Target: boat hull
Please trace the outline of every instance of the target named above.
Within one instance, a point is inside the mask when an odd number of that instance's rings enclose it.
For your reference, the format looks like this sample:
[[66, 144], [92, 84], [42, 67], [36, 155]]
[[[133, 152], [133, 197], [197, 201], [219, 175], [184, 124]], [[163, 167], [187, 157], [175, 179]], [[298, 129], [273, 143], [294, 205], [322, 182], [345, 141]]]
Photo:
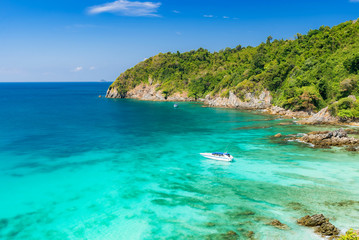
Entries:
[[210, 153], [201, 153], [199, 154], [206, 158], [214, 160], [221, 161], [231, 162], [233, 160], [233, 156], [228, 157], [224, 156], [217, 156]]

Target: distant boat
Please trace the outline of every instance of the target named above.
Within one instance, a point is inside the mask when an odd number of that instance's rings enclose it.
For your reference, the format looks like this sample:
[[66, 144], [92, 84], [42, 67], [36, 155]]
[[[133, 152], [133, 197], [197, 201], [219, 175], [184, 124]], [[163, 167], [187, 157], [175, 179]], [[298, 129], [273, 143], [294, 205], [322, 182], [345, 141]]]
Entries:
[[232, 157], [229, 153], [215, 152], [213, 153], [200, 153], [201, 156], [202, 154], [202, 156], [210, 159], [222, 161], [226, 161], [229, 162], [233, 160], [233, 155]]
[[174, 104], [174, 108], [178, 108], [179, 106], [176, 104]]

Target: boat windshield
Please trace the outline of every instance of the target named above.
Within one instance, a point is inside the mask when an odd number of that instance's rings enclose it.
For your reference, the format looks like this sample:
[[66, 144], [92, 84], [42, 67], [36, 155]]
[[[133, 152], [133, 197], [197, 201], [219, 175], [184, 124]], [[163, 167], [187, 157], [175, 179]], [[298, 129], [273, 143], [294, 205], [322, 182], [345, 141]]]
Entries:
[[219, 156], [223, 156], [230, 157], [231, 155], [227, 153], [218, 152], [214, 152], [213, 154], [212, 152], [212, 155]]
[[212, 154], [212, 155], [223, 156], [225, 154], [221, 152], [215, 152], [213, 153]]

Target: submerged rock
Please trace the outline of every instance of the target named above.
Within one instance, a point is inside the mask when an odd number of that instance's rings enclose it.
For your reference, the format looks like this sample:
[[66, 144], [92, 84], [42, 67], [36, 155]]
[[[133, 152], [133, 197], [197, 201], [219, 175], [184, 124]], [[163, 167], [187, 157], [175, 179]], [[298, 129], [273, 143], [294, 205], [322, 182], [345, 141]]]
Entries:
[[282, 136], [282, 134], [280, 133], [277, 134], [273, 136], [277, 138], [283, 137]]
[[279, 229], [284, 230], [289, 229], [289, 227], [285, 224], [282, 223], [278, 220], [274, 220], [269, 223], [267, 224], [273, 226]]
[[240, 237], [239, 236], [236, 232], [232, 231], [228, 231], [227, 233], [222, 235], [222, 239], [225, 240], [236, 240]]
[[240, 127], [234, 129], [236, 130], [251, 130], [260, 129], [264, 129], [271, 128], [271, 126], [267, 125], [269, 126], [259, 126], [247, 127], [249, 126], [245, 127]]
[[208, 227], [214, 227], [216, 224], [212, 222], [209, 222], [205, 225]]
[[286, 126], [295, 124], [292, 122], [284, 122], [283, 123], [279, 123], [276, 125], [282, 126]]
[[236, 232], [232, 231], [228, 231], [226, 235], [233, 236], [237, 236], [238, 234]]
[[249, 231], [248, 233], [247, 231], [246, 237], [249, 239], [254, 239], [254, 237], [255, 233], [253, 231]]
[[248, 210], [247, 211], [241, 212], [240, 215], [244, 215], [248, 216], [255, 215], [255, 212]]

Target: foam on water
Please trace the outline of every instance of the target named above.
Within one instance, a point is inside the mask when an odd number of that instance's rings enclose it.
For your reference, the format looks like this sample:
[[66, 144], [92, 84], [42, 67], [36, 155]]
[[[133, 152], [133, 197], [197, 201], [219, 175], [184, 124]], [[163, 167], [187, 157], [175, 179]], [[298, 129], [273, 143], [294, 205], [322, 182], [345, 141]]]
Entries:
[[[320, 239], [311, 230], [297, 225], [296, 219], [307, 214], [324, 213], [337, 226], [343, 230], [359, 226], [359, 158], [357, 154], [342, 151], [337, 149], [329, 150], [314, 149], [297, 142], [286, 143], [270, 137], [279, 132], [285, 134], [309, 131], [312, 127], [278, 125], [279, 121], [263, 115], [226, 109], [202, 108], [199, 104], [181, 103], [179, 109], [173, 109], [173, 103], [146, 102], [97, 98], [99, 94], [103, 95], [109, 84], [54, 84], [0, 84], [0, 183], [0, 238], [7, 239], [224, 239], [223, 234], [234, 230], [244, 240], [249, 231], [254, 231], [257, 239]], [[199, 152], [228, 151], [236, 158], [232, 163], [219, 162], [201, 158]], [[280, 230], [266, 224], [275, 218], [289, 226], [291, 230]]]

